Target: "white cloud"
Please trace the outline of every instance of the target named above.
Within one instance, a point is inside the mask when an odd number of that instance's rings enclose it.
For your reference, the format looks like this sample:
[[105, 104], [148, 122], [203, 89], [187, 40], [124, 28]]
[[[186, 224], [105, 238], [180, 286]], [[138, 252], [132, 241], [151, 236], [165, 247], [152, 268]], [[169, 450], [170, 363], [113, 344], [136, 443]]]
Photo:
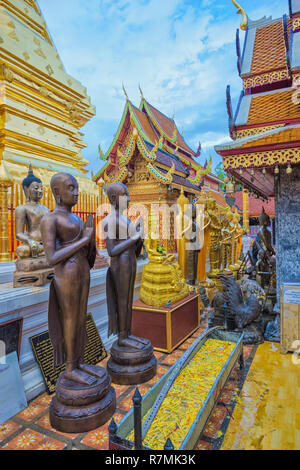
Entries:
[[[200, 136], [204, 149], [219, 143], [221, 138], [228, 138], [225, 99], [225, 89], [228, 82], [233, 85], [232, 95], [235, 101], [241, 90], [241, 82], [236, 72], [235, 31], [240, 22], [240, 16], [235, 15], [235, 9], [229, 0], [223, 0], [217, 3], [209, 0], [127, 0], [38, 0], [48, 27], [67, 71], [85, 85], [98, 114], [83, 130], [88, 147], [83, 154], [89, 159], [94, 170], [98, 168], [97, 149], [99, 141], [104, 151], [108, 148], [118, 127], [125, 101], [121, 86], [123, 81], [131, 100], [138, 105], [140, 100], [138, 86], [140, 82], [146, 98], [163, 112], [172, 116], [175, 111], [179, 129], [183, 129], [190, 145], [197, 146]], [[272, 7], [279, 16], [280, 2], [275, 0], [271, 5], [265, 0], [244, 0], [244, 8], [249, 10], [250, 16], [257, 19], [263, 9], [268, 15]]]

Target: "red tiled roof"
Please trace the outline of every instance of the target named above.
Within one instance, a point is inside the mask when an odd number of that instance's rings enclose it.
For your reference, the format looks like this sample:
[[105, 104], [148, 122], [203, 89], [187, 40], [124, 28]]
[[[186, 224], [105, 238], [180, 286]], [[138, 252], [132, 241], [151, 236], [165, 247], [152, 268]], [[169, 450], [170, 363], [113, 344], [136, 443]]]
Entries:
[[[259, 28], [257, 29], [253, 54], [251, 70], [251, 74], [259, 74], [279, 69], [286, 68], [286, 51], [284, 37], [283, 21], [281, 19], [276, 22]], [[288, 32], [292, 25], [291, 20], [287, 20]]]
[[148, 119], [147, 115], [142, 112], [137, 108], [133, 105], [131, 104], [132, 107], [142, 127], [149, 138], [150, 142], [155, 145], [157, 143], [158, 139]]
[[[273, 197], [268, 199], [268, 201], [266, 202], [256, 198], [250, 195], [249, 198], [249, 217], [257, 217], [261, 214], [263, 206], [264, 208], [266, 213], [271, 217], [275, 217], [275, 201]], [[238, 191], [233, 195], [236, 199], [235, 204], [236, 205], [243, 211], [243, 191]]]
[[[147, 104], [154, 118], [166, 135], [171, 138], [173, 136], [175, 127], [175, 122], [171, 119], [166, 116], [147, 102]], [[193, 156], [195, 156], [195, 152], [188, 146], [178, 131], [178, 135], [177, 144]]]
[[247, 125], [259, 124], [282, 121], [293, 119], [300, 119], [300, 105], [293, 102], [293, 95], [296, 91], [292, 88], [287, 90], [270, 93], [252, 98], [248, 121]]

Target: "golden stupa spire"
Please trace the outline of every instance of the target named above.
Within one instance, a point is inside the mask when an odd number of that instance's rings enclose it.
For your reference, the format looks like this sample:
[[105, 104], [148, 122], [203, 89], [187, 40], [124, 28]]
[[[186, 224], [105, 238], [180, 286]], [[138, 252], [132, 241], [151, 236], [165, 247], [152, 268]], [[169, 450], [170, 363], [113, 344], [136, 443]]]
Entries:
[[241, 14], [242, 16], [242, 22], [240, 26], [240, 27], [242, 30], [246, 30], [247, 28], [248, 23], [248, 19], [247, 14], [246, 14], [244, 9], [238, 4], [236, 0], [232, 0], [233, 4], [236, 6], [237, 10], [237, 14]]

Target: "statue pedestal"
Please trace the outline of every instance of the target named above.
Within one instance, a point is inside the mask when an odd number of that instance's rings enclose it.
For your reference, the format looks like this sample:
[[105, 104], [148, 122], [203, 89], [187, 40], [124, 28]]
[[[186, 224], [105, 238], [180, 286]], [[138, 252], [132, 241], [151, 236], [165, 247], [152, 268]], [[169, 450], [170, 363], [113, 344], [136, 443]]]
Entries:
[[56, 385], [56, 395], [52, 400], [50, 407], [50, 422], [52, 427], [61, 432], [68, 433], [81, 433], [90, 431], [103, 425], [111, 418], [115, 411], [116, 407], [116, 398], [115, 391], [111, 385], [111, 379], [105, 369], [97, 366], [93, 366], [97, 373], [102, 373], [102, 377], [97, 379], [96, 383], [91, 386], [84, 385], [76, 383], [65, 378], [65, 373], [61, 374]]
[[37, 270], [32, 272], [22, 271], [14, 271], [13, 288], [30, 287], [28, 286], [37, 287], [42, 286], [50, 282], [54, 275], [54, 271], [52, 267], [47, 269]]
[[175, 349], [197, 330], [200, 325], [200, 294], [191, 294], [183, 299], [169, 306], [157, 308], [145, 304], [140, 300], [133, 302], [132, 321], [132, 333], [137, 336], [142, 336], [146, 333], [148, 338], [152, 343], [155, 350], [167, 353], [171, 353]]
[[107, 370], [111, 377], [113, 383], [124, 385], [137, 385], [148, 381], [156, 375], [156, 370], [157, 362], [153, 352], [153, 346], [149, 340], [145, 340], [147, 343], [140, 349], [132, 349], [124, 347], [118, 345], [118, 341], [114, 342], [110, 351], [111, 356], [107, 364]]

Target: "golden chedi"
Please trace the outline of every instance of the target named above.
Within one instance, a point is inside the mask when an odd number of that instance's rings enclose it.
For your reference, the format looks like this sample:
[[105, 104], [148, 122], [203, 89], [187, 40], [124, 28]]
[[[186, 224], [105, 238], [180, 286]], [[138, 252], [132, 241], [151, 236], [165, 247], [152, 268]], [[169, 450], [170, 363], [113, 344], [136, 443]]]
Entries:
[[175, 255], [166, 253], [158, 244], [158, 241], [149, 239], [145, 244], [148, 253], [149, 263], [143, 267], [142, 282], [140, 292], [140, 299], [147, 305], [155, 307], [162, 307], [170, 304], [174, 304], [188, 295], [189, 291], [178, 262]]
[[17, 207], [15, 211], [15, 224], [16, 238], [21, 244], [17, 247], [16, 252], [18, 258], [16, 262], [16, 271], [14, 275], [14, 287], [19, 287], [31, 285], [39, 286], [49, 282], [52, 278], [53, 271], [46, 259], [42, 242], [41, 230], [40, 226], [42, 218], [49, 213], [49, 209], [39, 203], [43, 196], [43, 186], [42, 181], [33, 174], [32, 167], [30, 164], [27, 177], [23, 180], [22, 185], [27, 202]]

